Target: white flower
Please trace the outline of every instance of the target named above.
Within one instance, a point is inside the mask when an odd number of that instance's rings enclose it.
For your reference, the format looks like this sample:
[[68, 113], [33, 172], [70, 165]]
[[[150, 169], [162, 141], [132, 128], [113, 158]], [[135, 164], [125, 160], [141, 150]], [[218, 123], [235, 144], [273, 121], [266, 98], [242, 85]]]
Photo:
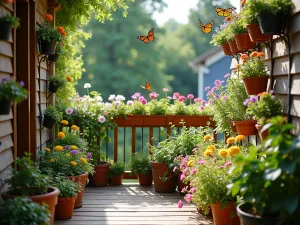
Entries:
[[101, 102], [103, 101], [103, 98], [101, 96], [97, 96], [96, 99], [96, 101]]
[[109, 101], [113, 101], [115, 99], [115, 95], [110, 95], [108, 99]]
[[125, 99], [126, 98], [122, 95], [117, 95], [115, 99], [118, 101], [124, 101]]
[[91, 88], [91, 84], [89, 83], [85, 83], [84, 86], [84, 88]]
[[127, 105], [129, 105], [129, 106], [134, 104], [134, 102], [130, 100], [128, 102], [127, 100]]
[[70, 107], [65, 110], [65, 111], [67, 115], [71, 115], [73, 113], [73, 109]]
[[112, 104], [107, 102], [108, 103], [105, 103], [106, 108], [110, 108]]
[[104, 123], [106, 120], [106, 118], [104, 116], [100, 115], [99, 114], [98, 120], [100, 123]]
[[122, 103], [120, 101], [116, 101], [113, 103], [117, 106], [118, 106]]

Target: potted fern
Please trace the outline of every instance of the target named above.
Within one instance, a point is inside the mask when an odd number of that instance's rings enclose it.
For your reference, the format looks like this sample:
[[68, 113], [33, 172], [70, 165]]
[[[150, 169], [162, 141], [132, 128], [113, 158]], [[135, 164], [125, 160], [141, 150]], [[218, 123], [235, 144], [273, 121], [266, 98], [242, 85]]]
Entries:
[[132, 174], [136, 174], [138, 178], [139, 182], [139, 184], [143, 186], [147, 186], [152, 185], [152, 170], [150, 162], [149, 157], [141, 153], [136, 153], [131, 156], [130, 166]]
[[18, 28], [20, 23], [19, 22], [20, 19], [16, 17], [10, 16], [3, 16], [5, 17], [0, 17], [0, 28], [1, 26], [0, 33], [0, 40], [8, 40], [10, 35], [12, 27], [13, 28]]

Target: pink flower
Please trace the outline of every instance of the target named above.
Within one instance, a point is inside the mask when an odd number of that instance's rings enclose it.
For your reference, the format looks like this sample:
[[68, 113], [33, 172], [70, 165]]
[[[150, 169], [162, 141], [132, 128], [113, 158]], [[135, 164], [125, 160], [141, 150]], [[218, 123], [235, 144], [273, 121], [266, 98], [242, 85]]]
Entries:
[[134, 95], [133, 95], [130, 97], [134, 100], [136, 100], [138, 97]]
[[144, 105], [148, 104], [147, 103], [147, 100], [144, 98], [139, 101]]
[[106, 112], [105, 110], [103, 113], [104, 116], [107, 116], [108, 114], [107, 110]]
[[199, 149], [197, 148], [195, 148], [191, 151], [195, 152]]
[[191, 202], [193, 195], [191, 194], [187, 194], [185, 197], [186, 202], [189, 203]]
[[100, 115], [99, 114], [98, 120], [100, 123], [104, 123], [106, 120], [106, 118], [104, 116]]
[[207, 96], [209, 96], [213, 94], [212, 90], [211, 92], [210, 90], [207, 94]]
[[186, 97], [182, 95], [178, 97], [178, 101], [180, 102], [184, 102], [186, 99]]
[[220, 169], [224, 168], [224, 166], [218, 166], [219, 170]]
[[135, 93], [134, 92], [134, 96], [139, 97], [141, 96], [139, 92]]
[[179, 99], [177, 98], [181, 95], [177, 92], [173, 93], [173, 98], [174, 100]]
[[180, 199], [178, 203], [178, 208], [182, 208], [184, 204], [183, 203]]
[[196, 167], [195, 169], [194, 167], [190, 172], [191, 175], [194, 175], [197, 171]]
[[180, 179], [181, 181], [185, 179], [186, 177], [186, 176], [183, 172], [180, 176]]
[[224, 166], [229, 167], [232, 165], [232, 162], [226, 162], [224, 165]]
[[108, 99], [109, 101], [113, 101], [114, 100], [116, 96], [114, 95], [110, 95]]
[[73, 109], [70, 107], [65, 110], [65, 111], [67, 115], [71, 115], [73, 113]]
[[132, 104], [133, 106], [134, 102], [130, 100], [128, 102], [127, 100], [127, 105], [131, 106]]
[[145, 98], [143, 96], [139, 96], [138, 99], [141, 103], [142, 98], [143, 99]]
[[200, 106], [199, 109], [200, 110], [204, 110], [206, 108], [204, 106]]
[[205, 87], [205, 91], [209, 91], [210, 90], [210, 86], [206, 86], [208, 87]]
[[191, 100], [194, 99], [194, 95], [193, 94], [189, 94], [188, 93], [187, 98]]
[[193, 186], [190, 190], [190, 193], [195, 193], [196, 192], [196, 188], [194, 187]]
[[225, 75], [224, 78], [229, 78], [230, 76], [230, 74], [229, 73]]
[[202, 100], [199, 98], [195, 98], [194, 101], [196, 103], [200, 103]]
[[196, 163], [201, 165], [206, 163], [206, 161], [205, 160], [201, 160]]
[[163, 88], [163, 92], [168, 92], [169, 90], [167, 88]]
[[118, 106], [122, 103], [119, 101], [115, 101], [114, 104], [116, 106]]
[[225, 101], [227, 101], [228, 100], [228, 96], [224, 96], [223, 99]]
[[173, 172], [175, 172], [178, 168], [178, 166], [176, 166], [173, 168]]
[[160, 95], [155, 92], [151, 92], [149, 95], [150, 99], [152, 99], [152, 100], [157, 98], [157, 97]]
[[217, 87], [213, 87], [211, 90], [211, 92], [215, 92], [217, 89]]
[[204, 105], [206, 104], [206, 101], [204, 100], [202, 100], [201, 104]]
[[188, 170], [188, 167], [187, 167], [181, 172], [185, 174]]

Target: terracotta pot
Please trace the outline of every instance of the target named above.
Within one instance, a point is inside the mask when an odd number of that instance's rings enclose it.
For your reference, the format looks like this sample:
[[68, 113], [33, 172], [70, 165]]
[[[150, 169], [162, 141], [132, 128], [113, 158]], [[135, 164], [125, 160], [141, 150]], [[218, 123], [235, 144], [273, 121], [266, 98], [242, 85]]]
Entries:
[[55, 219], [58, 220], [63, 220], [72, 218], [73, 214], [74, 207], [76, 198], [76, 196], [72, 196], [74, 197], [63, 198], [65, 197], [58, 197], [58, 202], [55, 208]]
[[286, 15], [283, 13], [279, 13], [275, 14], [271, 13], [265, 13], [257, 16], [257, 20], [258, 18], [260, 28], [263, 34], [271, 34], [269, 35], [277, 34], [281, 34], [285, 32], [285, 28], [287, 20], [287, 15]]
[[261, 30], [258, 23], [256, 24], [247, 24], [246, 27], [248, 31], [250, 38], [252, 42], [266, 42], [271, 40], [272, 36], [273, 35], [266, 34], [262, 34]]
[[1, 26], [0, 33], [0, 40], [9, 40], [10, 35], [12, 30], [12, 24], [10, 22], [4, 21], [0, 21], [0, 28]]
[[246, 51], [250, 49], [254, 49], [256, 47], [256, 43], [251, 42], [250, 37], [248, 33], [244, 33], [242, 34], [234, 35], [234, 38], [236, 42], [238, 49], [242, 51]]
[[12, 101], [10, 100], [4, 99], [0, 99], [0, 115], [8, 115], [10, 112], [12, 104]]
[[109, 178], [109, 184], [114, 186], [118, 185], [122, 185], [123, 177], [123, 175], [118, 175], [120, 176], [113, 176]]
[[146, 175], [142, 174], [137, 174], [138, 180], [139, 180], [139, 184], [142, 186], [148, 186], [152, 185], [153, 178], [152, 176], [152, 172], [150, 172], [150, 173]]
[[242, 121], [234, 121], [235, 126], [236, 124], [237, 131], [239, 134], [240, 135], [248, 136], [252, 135], [256, 135], [257, 134], [257, 130], [255, 126], [255, 124], [258, 122], [255, 120], [246, 120]]
[[232, 54], [236, 54], [242, 52], [238, 49], [235, 39], [230, 40], [228, 41], [230, 48]]
[[43, 126], [49, 129], [52, 129], [55, 124], [56, 121], [51, 117], [47, 116], [49, 115], [44, 115], [43, 124]]
[[232, 54], [229, 43], [227, 42], [221, 45], [223, 49], [224, 54], [227, 55], [232, 55]]
[[81, 208], [82, 206], [83, 197], [85, 189], [85, 187], [88, 177], [88, 173], [84, 173], [84, 174], [76, 176], [68, 176], [68, 178], [72, 180], [76, 183], [80, 183], [81, 185], [82, 190], [77, 193], [77, 195], [74, 208], [77, 209], [77, 208]]
[[259, 136], [261, 141], [263, 142], [268, 136], [269, 135], [269, 131], [267, 130], [266, 130], [262, 132], [261, 131], [263, 127], [263, 125], [257, 124], [255, 126], [258, 131]]
[[41, 54], [45, 54], [46, 55], [51, 54], [55, 54], [55, 50], [56, 50], [57, 43], [56, 41], [40, 40], [39, 43], [40, 44], [39, 47], [40, 47], [39, 49]]
[[95, 186], [100, 187], [106, 186], [108, 185], [108, 181], [109, 163], [104, 162], [106, 163], [98, 164], [96, 164], [94, 168], [95, 169], [95, 173], [92, 175], [90, 175], [89, 183], [91, 186]]
[[235, 203], [233, 202], [229, 202], [227, 206], [221, 207], [221, 205], [220, 203], [212, 204], [211, 206], [213, 217], [214, 225], [240, 225], [239, 217], [237, 216], [236, 211]]
[[259, 77], [251, 77], [243, 78], [244, 84], [248, 95], [257, 95], [261, 93], [266, 91], [269, 77], [267, 76], [263, 76]]
[[228, 122], [231, 128], [232, 132], [237, 132], [237, 130], [235, 124], [230, 120], [228, 120]]
[[[33, 196], [25, 196], [27, 197], [32, 200], [32, 201], [41, 205], [45, 204], [44, 203], [48, 205], [48, 208], [51, 215], [50, 221], [49, 225], [52, 225], [54, 220], [55, 207], [58, 201], [58, 196], [60, 192], [59, 189], [58, 189], [54, 187], [49, 187], [48, 189], [48, 193], [46, 194], [37, 195]], [[12, 199], [21, 196], [18, 196], [10, 195], [9, 192], [4, 192], [2, 195], [2, 196], [4, 200], [8, 199]]]
[[[175, 192], [175, 191], [177, 184], [177, 178], [175, 174], [169, 169], [169, 164], [159, 163], [152, 162], [151, 165], [152, 169], [152, 173], [154, 182], [154, 188], [156, 192], [163, 193], [170, 193]], [[166, 182], [162, 180], [163, 177], [164, 179], [164, 174], [167, 178]], [[166, 171], [166, 175], [165, 173]]]

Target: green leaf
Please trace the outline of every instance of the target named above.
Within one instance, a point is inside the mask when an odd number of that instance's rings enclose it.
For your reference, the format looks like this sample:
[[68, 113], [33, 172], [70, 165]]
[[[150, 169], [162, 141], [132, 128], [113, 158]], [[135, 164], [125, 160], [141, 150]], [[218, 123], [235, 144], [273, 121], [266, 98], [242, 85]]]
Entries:
[[281, 174], [282, 171], [279, 167], [277, 170], [271, 169], [266, 170], [264, 174], [264, 176], [265, 180], [269, 180], [273, 181], [277, 179]]
[[285, 159], [283, 159], [279, 165], [279, 167], [281, 170], [291, 174], [292, 173], [295, 171], [296, 165], [297, 164], [295, 160], [291, 160], [287, 158]]
[[297, 209], [299, 201], [299, 198], [295, 198], [295, 196], [292, 196], [288, 198], [284, 201], [284, 205], [287, 210], [289, 213], [290, 214], [291, 214]]

